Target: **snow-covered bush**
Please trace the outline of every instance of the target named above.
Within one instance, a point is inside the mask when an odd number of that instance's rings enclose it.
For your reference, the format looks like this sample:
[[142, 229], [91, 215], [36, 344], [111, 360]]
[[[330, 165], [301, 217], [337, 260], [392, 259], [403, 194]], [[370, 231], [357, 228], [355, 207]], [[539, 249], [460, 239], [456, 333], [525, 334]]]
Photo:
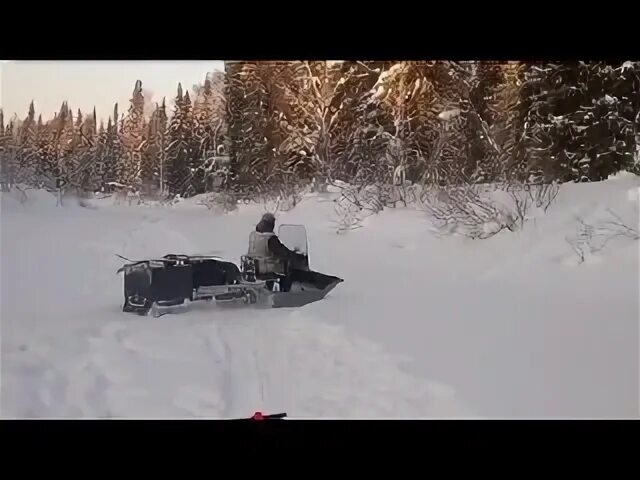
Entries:
[[31, 189], [31, 188], [25, 185], [20, 185], [16, 184], [15, 186], [14, 184], [14, 190], [18, 193], [18, 197], [19, 201], [23, 206], [27, 203], [28, 199], [27, 191]]
[[366, 215], [365, 212], [354, 204], [343, 197], [341, 197], [336, 200], [335, 210], [336, 218], [334, 222], [336, 233], [343, 234], [361, 228], [363, 219]]
[[237, 200], [235, 196], [229, 193], [223, 192], [211, 192], [201, 196], [202, 198], [198, 200], [197, 204], [205, 206], [207, 209], [219, 211], [226, 213], [233, 211], [237, 209]]
[[559, 193], [559, 185], [557, 182], [532, 184], [519, 182], [513, 182], [505, 187], [505, 191], [508, 192], [510, 200], [506, 206], [515, 216], [517, 225], [521, 230], [527, 221], [532, 218], [534, 210], [540, 211], [545, 214]]
[[618, 215], [610, 209], [607, 208], [608, 218], [593, 224], [586, 222], [583, 218], [577, 217], [578, 223], [575, 236], [567, 237], [566, 241], [570, 246], [577, 256], [579, 264], [583, 263], [592, 255], [601, 251], [615, 238], [627, 238], [635, 241], [640, 239], [640, 232], [637, 227], [630, 226]]
[[512, 231], [518, 230], [518, 215], [516, 209], [509, 209], [494, 200], [488, 193], [486, 187], [482, 185], [464, 184], [465, 185], [441, 187], [437, 186], [425, 187], [420, 199], [423, 208], [431, 221], [436, 233], [443, 235], [458, 234], [474, 239], [484, 239], [489, 238], [505, 229]]
[[515, 232], [523, 229], [525, 225], [534, 215], [536, 211], [545, 213], [558, 194], [559, 185], [555, 183], [533, 185], [516, 182], [512, 182], [504, 185], [463, 183], [458, 185], [440, 186], [425, 186], [420, 196], [420, 203], [430, 219], [437, 233], [441, 235], [457, 234], [476, 239], [487, 239], [504, 230]]

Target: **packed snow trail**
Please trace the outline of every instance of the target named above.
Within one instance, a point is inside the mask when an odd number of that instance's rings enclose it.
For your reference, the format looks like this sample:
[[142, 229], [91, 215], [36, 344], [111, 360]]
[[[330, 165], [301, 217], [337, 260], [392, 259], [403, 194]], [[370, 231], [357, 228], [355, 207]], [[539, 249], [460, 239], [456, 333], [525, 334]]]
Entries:
[[332, 228], [333, 202], [310, 196], [290, 212], [279, 214], [278, 223], [304, 223], [309, 231], [312, 268], [346, 279], [322, 301], [297, 309], [226, 308], [205, 303], [155, 319], [121, 313], [122, 281], [114, 272], [124, 263], [113, 254], [143, 259], [168, 253], [212, 253], [237, 261], [246, 250], [248, 237], [263, 209], [247, 205], [228, 215], [218, 215], [187, 201], [172, 208], [152, 207], [124, 208], [97, 202], [97, 210], [75, 207], [55, 208], [55, 199], [45, 192], [34, 192], [30, 206], [3, 200], [1, 228], [2, 415], [6, 417], [247, 417], [255, 411], [285, 411], [293, 417], [543, 417], [630, 417], [639, 414], [638, 243], [620, 236], [580, 266], [566, 239], [576, 232], [576, 215], [594, 223], [610, 208], [637, 228], [638, 178], [628, 176], [596, 184], [565, 185], [547, 215], [529, 223], [522, 233], [503, 233], [487, 241], [432, 237], [423, 213], [407, 210], [390, 211], [368, 219], [364, 228], [339, 237]]

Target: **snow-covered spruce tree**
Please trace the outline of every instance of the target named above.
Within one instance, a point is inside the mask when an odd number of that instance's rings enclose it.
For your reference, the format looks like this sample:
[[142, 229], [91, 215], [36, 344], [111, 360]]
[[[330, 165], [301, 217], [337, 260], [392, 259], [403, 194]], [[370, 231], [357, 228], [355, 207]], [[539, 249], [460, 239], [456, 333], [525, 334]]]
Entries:
[[[286, 141], [295, 129], [294, 125], [299, 125], [303, 123], [298, 119], [307, 117], [307, 113], [300, 107], [297, 97], [292, 97], [290, 86], [295, 85], [301, 80], [297, 74], [304, 62], [278, 62], [262, 64], [267, 82], [267, 116], [269, 128], [268, 135], [273, 146], [273, 152], [271, 162], [267, 167], [267, 189], [262, 189], [270, 195], [290, 199], [289, 205], [295, 205], [304, 186], [313, 179], [315, 171], [311, 157], [306, 149], [286, 148]], [[303, 131], [309, 131], [307, 126]]]
[[424, 70], [424, 80], [431, 86], [427, 98], [429, 107], [425, 109], [418, 136], [421, 151], [426, 153], [421, 183], [435, 185], [457, 184], [468, 182], [476, 164], [471, 155], [468, 139], [469, 120], [472, 107], [469, 100], [470, 90], [470, 80], [473, 76], [475, 65], [469, 62], [426, 62], [421, 66]]
[[103, 181], [104, 169], [103, 156], [106, 149], [106, 133], [103, 120], [96, 129], [95, 133], [92, 137], [93, 141], [89, 149], [88, 155], [91, 163], [84, 172], [83, 183], [85, 191], [98, 192], [103, 190]]
[[640, 175], [640, 110], [636, 116], [634, 124], [636, 149], [634, 159], [633, 165], [630, 167], [630, 171], [636, 174], [636, 175]]
[[597, 181], [607, 178], [610, 174], [632, 166], [636, 150], [635, 137], [635, 124], [640, 106], [640, 84], [638, 64], [630, 62], [619, 63], [605, 62], [576, 62], [550, 63], [529, 65], [527, 80], [527, 127], [525, 132], [527, 163], [536, 165], [547, 174], [564, 181]]
[[95, 107], [92, 116], [83, 117], [80, 110], [78, 110], [74, 132], [74, 155], [78, 160], [78, 164], [76, 170], [69, 175], [71, 186], [77, 190], [79, 194], [94, 191], [93, 178], [96, 159], [94, 155], [94, 146], [97, 140], [95, 127], [96, 121]]
[[384, 114], [387, 118], [383, 124], [391, 126], [380, 132], [385, 144], [384, 154], [377, 159], [378, 180], [379, 184], [375, 187], [380, 190], [379, 195], [384, 206], [395, 206], [397, 201], [408, 203], [404, 195], [394, 195], [401, 192], [407, 180], [407, 174], [410, 178], [415, 171], [418, 155], [416, 148], [415, 129], [419, 112], [419, 95], [423, 93], [426, 86], [415, 62], [400, 62], [395, 64], [381, 74], [368, 101], [378, 111]]
[[39, 115], [37, 126], [36, 143], [36, 170], [35, 175], [37, 187], [41, 188], [47, 185], [53, 185], [52, 179], [54, 175], [54, 171], [57, 166], [58, 153], [55, 147], [56, 143], [55, 122], [51, 120], [43, 124], [41, 115]]
[[37, 124], [36, 147], [37, 166], [35, 178], [38, 188], [44, 188], [62, 195], [66, 189], [72, 186], [72, 181], [81, 164], [76, 152], [76, 143], [80, 140], [77, 135], [72, 112], [67, 103], [63, 102], [59, 111], [52, 120], [43, 125], [40, 117]]
[[103, 168], [102, 172], [103, 188], [106, 191], [113, 191], [110, 185], [117, 181], [117, 169], [119, 164], [121, 164], [121, 158], [124, 154], [122, 142], [118, 130], [118, 113], [116, 104], [114, 108], [114, 122], [109, 118], [107, 123], [106, 138], [106, 147], [101, 158]]
[[193, 116], [193, 106], [189, 92], [185, 92], [183, 101], [185, 114], [184, 117], [187, 121], [185, 128], [186, 135], [185, 139], [185, 143], [187, 147], [187, 161], [189, 176], [188, 185], [186, 185], [183, 196], [190, 196], [204, 192], [204, 187], [203, 176], [198, 174], [202, 165], [202, 157], [200, 149], [200, 144], [194, 136], [195, 128], [195, 124]]
[[135, 188], [140, 188], [143, 182], [141, 175], [141, 170], [142, 152], [145, 147], [146, 139], [146, 128], [144, 116], [144, 96], [142, 90], [142, 83], [139, 79], [135, 84], [127, 115], [123, 118], [122, 127], [120, 133], [123, 149], [123, 154], [118, 164], [117, 181], [122, 184]]
[[2, 191], [11, 189], [13, 184], [13, 175], [12, 168], [13, 164], [12, 157], [15, 149], [11, 141], [11, 135], [5, 126], [3, 110], [0, 107], [0, 188]]
[[470, 147], [469, 160], [476, 163], [471, 178], [471, 182], [494, 182], [498, 180], [504, 181], [511, 177], [510, 171], [518, 165], [522, 152], [520, 141], [524, 124], [524, 116], [520, 108], [520, 94], [524, 79], [524, 65], [519, 62], [492, 62], [482, 61], [476, 63], [475, 74], [471, 81], [470, 104], [470, 118], [467, 133]]
[[85, 140], [89, 140], [90, 142], [87, 153], [87, 165], [83, 173], [82, 180], [83, 189], [88, 192], [93, 192], [97, 191], [96, 185], [94, 181], [95, 177], [96, 164], [98, 159], [95, 153], [99, 137], [97, 115], [95, 105], [91, 116], [87, 117], [81, 129], [81, 134]]
[[33, 100], [30, 104], [27, 116], [17, 129], [15, 133], [18, 140], [16, 153], [15, 178], [16, 183], [22, 183], [32, 187], [36, 185], [37, 149], [36, 143], [37, 127]]
[[7, 138], [5, 137], [5, 133], [4, 116], [2, 108], [0, 108], [0, 183], [3, 189], [8, 186], [7, 169]]
[[107, 193], [111, 191], [110, 183], [115, 181], [115, 168], [117, 164], [115, 158], [118, 154], [119, 147], [117, 134], [115, 134], [111, 118], [109, 116], [106, 130], [103, 121], [100, 122], [96, 140], [91, 150], [91, 155], [93, 158], [93, 167], [91, 170], [91, 179], [90, 183], [94, 191]]
[[220, 151], [220, 147], [224, 147], [224, 144], [228, 126], [226, 105], [225, 88], [225, 76], [223, 72], [211, 72], [206, 75], [204, 85], [194, 85], [194, 119], [197, 123], [197, 128], [203, 128], [205, 134], [203, 137], [207, 143], [202, 149], [209, 150]]
[[341, 62], [335, 102], [337, 108], [332, 137], [332, 160], [329, 165], [327, 177], [328, 181], [341, 189], [342, 193], [339, 202], [337, 214], [345, 220], [352, 219], [347, 223], [372, 213], [377, 213], [388, 204], [385, 186], [392, 175], [387, 165], [386, 154], [388, 149], [389, 133], [393, 127], [392, 121], [388, 114], [378, 107], [377, 103], [373, 100], [374, 88], [381, 75], [389, 66], [389, 62]]
[[248, 94], [247, 83], [251, 81], [257, 83], [255, 69], [249, 67], [243, 62], [225, 61], [225, 95], [227, 99], [227, 115], [229, 127], [229, 140], [230, 154], [229, 175], [223, 185], [230, 191], [236, 194], [240, 193], [241, 185], [246, 183], [249, 179], [243, 174], [250, 159], [247, 155], [247, 148], [253, 147], [253, 143], [247, 137], [252, 134], [257, 135], [258, 133], [251, 124], [249, 116], [249, 108], [253, 103], [255, 109], [256, 103]]
[[393, 127], [390, 118], [371, 101], [373, 90], [383, 71], [390, 66], [390, 62], [361, 62], [345, 61], [340, 64], [339, 78], [343, 80], [336, 94], [338, 107], [335, 130], [333, 136], [333, 160], [329, 166], [330, 179], [351, 183], [356, 182], [363, 187], [381, 175], [379, 160], [384, 157], [386, 146], [385, 133]]
[[163, 104], [157, 105], [149, 121], [146, 147], [143, 152], [141, 170], [141, 176], [143, 180], [143, 191], [147, 194], [154, 192], [164, 193], [165, 187], [166, 164], [165, 157], [167, 126], [168, 119], [166, 112], [166, 105], [164, 97], [162, 103]]
[[124, 150], [119, 132], [120, 116], [118, 112], [118, 103], [114, 103], [113, 116], [108, 116], [107, 126], [104, 132], [104, 137], [100, 139], [103, 143], [104, 147], [97, 160], [97, 169], [99, 172], [100, 182], [100, 186], [99, 190], [106, 193], [112, 192], [116, 184], [118, 184], [118, 175], [119, 167], [122, 163], [121, 159], [124, 154]]
[[390, 169], [394, 170], [396, 179], [401, 171], [405, 180], [427, 184], [440, 184], [456, 181], [461, 176], [468, 176], [469, 167], [465, 129], [467, 125], [469, 106], [469, 90], [468, 79], [473, 73], [467, 65], [453, 62], [399, 62], [387, 69], [376, 84], [374, 97], [379, 109], [387, 113], [393, 122], [393, 128], [387, 135], [389, 139], [387, 156]]
[[[63, 118], [62, 122], [59, 117], [60, 113], [55, 113], [53, 119], [44, 124], [40, 115], [36, 124], [35, 136], [35, 140], [32, 152], [35, 166], [32, 178], [31, 186], [38, 188], [45, 188], [55, 191], [57, 185], [56, 181], [60, 178], [61, 174], [59, 163], [60, 156], [59, 145], [59, 141], [65, 122]], [[64, 115], [67, 108], [64, 102], [61, 107], [61, 111]]]
[[16, 139], [14, 137], [14, 124], [11, 119], [8, 124], [3, 129], [3, 134], [0, 138], [1, 149], [0, 154], [2, 155], [0, 164], [2, 175], [3, 188], [10, 189], [15, 185], [16, 180], [17, 158], [17, 150], [18, 148]]
[[294, 77], [284, 85], [288, 108], [282, 115], [279, 126], [284, 127], [285, 136], [279, 150], [286, 158], [285, 162], [300, 178], [315, 179], [320, 189], [334, 178], [342, 176], [346, 173], [342, 168], [345, 153], [352, 143], [348, 138], [355, 129], [355, 119], [362, 114], [375, 125], [375, 112], [370, 109], [365, 113], [367, 103], [370, 99], [370, 89], [380, 75], [381, 69], [370, 62], [331, 62], [324, 62], [292, 62]]
[[227, 149], [227, 119], [224, 74], [220, 72], [207, 73], [204, 85], [195, 85], [193, 89], [194, 93], [194, 105], [193, 109], [194, 127], [193, 139], [199, 162], [193, 176], [193, 188], [198, 194], [209, 189], [223, 166], [219, 160], [225, 153]]
[[72, 185], [72, 177], [78, 169], [80, 161], [75, 152], [75, 144], [76, 140], [73, 115], [71, 110], [65, 102], [65, 103], [58, 116], [59, 124], [59, 129], [57, 133], [58, 167], [55, 171], [54, 177], [56, 186], [52, 187], [61, 194], [64, 190]]
[[251, 197], [275, 193], [280, 187], [282, 177], [288, 173], [278, 150], [284, 136], [279, 121], [287, 112], [286, 98], [282, 87], [283, 77], [290, 76], [289, 62], [225, 62], [229, 119], [230, 152], [231, 156], [229, 181], [235, 193], [242, 196]]
[[298, 177], [309, 181], [319, 176], [323, 176], [330, 158], [330, 139], [336, 116], [337, 106], [333, 104], [338, 86], [336, 77], [337, 69], [326, 62], [316, 61], [290, 62], [288, 68], [290, 75], [281, 77], [275, 87], [284, 100], [278, 112], [277, 127], [282, 136], [278, 151], [284, 168]]
[[231, 168], [234, 182], [240, 190], [251, 190], [254, 195], [296, 196], [296, 192], [315, 177], [321, 164], [325, 162], [328, 154], [323, 143], [327, 141], [326, 125], [332, 112], [329, 99], [333, 85], [326, 85], [323, 79], [332, 75], [325, 76], [324, 62], [228, 62], [226, 66], [227, 71], [229, 112], [230, 116], [229, 133], [231, 140]]
[[167, 143], [165, 153], [167, 168], [167, 178], [168, 194], [186, 196], [193, 194], [191, 169], [194, 164], [195, 153], [192, 138], [193, 129], [192, 106], [188, 92], [183, 94], [182, 87], [179, 83], [175, 102], [174, 113], [169, 123], [166, 138]]

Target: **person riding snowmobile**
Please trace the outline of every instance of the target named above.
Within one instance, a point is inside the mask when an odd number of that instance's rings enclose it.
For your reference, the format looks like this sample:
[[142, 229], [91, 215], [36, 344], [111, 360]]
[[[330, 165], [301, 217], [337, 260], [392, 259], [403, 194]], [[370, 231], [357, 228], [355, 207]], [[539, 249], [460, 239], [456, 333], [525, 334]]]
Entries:
[[282, 243], [274, 232], [276, 218], [272, 213], [265, 213], [250, 236], [248, 256], [254, 258], [257, 262], [258, 275], [263, 277], [275, 274], [287, 275], [291, 269], [297, 266], [305, 264], [306, 258], [303, 254], [291, 250]]

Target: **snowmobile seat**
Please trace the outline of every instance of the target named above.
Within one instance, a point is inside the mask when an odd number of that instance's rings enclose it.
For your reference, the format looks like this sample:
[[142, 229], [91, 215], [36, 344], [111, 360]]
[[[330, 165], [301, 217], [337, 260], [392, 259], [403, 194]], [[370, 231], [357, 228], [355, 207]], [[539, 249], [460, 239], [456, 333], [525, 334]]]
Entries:
[[210, 259], [192, 260], [193, 287], [197, 289], [202, 286], [209, 286], [232, 285], [237, 284], [241, 279], [240, 269], [234, 263], [220, 260]]

